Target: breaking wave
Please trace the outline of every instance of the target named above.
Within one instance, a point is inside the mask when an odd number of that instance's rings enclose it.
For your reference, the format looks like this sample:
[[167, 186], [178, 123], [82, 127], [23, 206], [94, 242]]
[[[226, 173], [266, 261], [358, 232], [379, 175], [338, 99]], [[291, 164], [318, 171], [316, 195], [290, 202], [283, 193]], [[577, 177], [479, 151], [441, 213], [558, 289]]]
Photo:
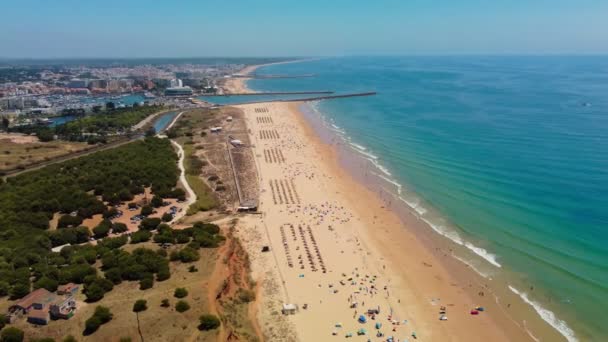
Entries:
[[508, 287], [512, 292], [516, 294], [525, 302], [533, 307], [540, 317], [565, 337], [568, 342], [577, 342], [578, 340], [575, 335], [573, 330], [566, 324], [566, 322], [557, 318], [553, 312], [543, 307], [538, 303], [532, 300], [528, 297], [527, 293], [520, 291], [513, 287], [514, 286], [509, 285]]

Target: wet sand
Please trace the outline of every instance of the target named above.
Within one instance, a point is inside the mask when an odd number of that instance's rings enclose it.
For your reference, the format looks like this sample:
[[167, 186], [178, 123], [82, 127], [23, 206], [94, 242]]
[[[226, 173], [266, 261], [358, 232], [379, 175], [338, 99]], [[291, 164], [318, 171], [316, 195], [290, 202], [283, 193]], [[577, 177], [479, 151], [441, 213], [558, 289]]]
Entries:
[[[261, 185], [260, 210], [263, 216], [247, 216], [243, 222], [252, 229], [244, 232], [243, 238], [252, 257], [254, 279], [262, 280], [262, 286], [272, 286], [272, 291], [262, 291], [260, 321], [269, 340], [295, 340], [291, 337], [269, 332], [275, 323], [283, 303], [294, 303], [300, 308], [296, 314], [287, 317], [281, 328], [287, 334], [293, 332], [300, 341], [329, 340], [334, 332], [342, 338], [349, 333], [355, 334], [355, 340], [382, 340], [376, 334], [375, 323], [381, 323], [384, 337], [393, 336], [401, 341], [415, 334], [419, 340], [513, 341], [533, 340], [525, 331], [496, 307], [491, 296], [476, 299], [464, 289], [477, 283], [474, 279], [454, 276], [452, 267], [467, 268], [446, 263], [409, 228], [417, 222], [408, 222], [387, 207], [379, 196], [354, 179], [340, 164], [336, 152], [330, 145], [323, 143], [298, 110], [298, 104], [265, 103], [238, 106], [244, 110], [254, 149]], [[366, 323], [358, 323], [359, 315], [379, 307], [381, 312], [374, 317], [365, 315]], [[469, 311], [482, 304], [487, 311], [472, 316]], [[360, 328], [366, 329], [368, 336], [356, 336]], [[270, 246], [270, 253], [259, 252], [264, 245]], [[444, 311], [447, 321], [439, 320]]]

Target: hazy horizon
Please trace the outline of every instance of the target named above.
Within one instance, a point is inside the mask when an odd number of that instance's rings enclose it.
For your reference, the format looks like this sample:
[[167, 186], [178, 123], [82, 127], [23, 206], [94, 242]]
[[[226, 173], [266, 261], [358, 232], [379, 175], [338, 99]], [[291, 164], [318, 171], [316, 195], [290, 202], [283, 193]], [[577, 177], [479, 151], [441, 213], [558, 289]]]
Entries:
[[445, 0], [429, 3], [422, 1], [384, 1], [382, 5], [340, 0], [329, 2], [314, 0], [286, 5], [278, 0], [263, 0], [253, 3], [226, 3], [188, 0], [177, 4], [152, 4], [140, 0], [126, 1], [109, 0], [102, 3], [77, 2], [69, 0], [50, 2], [26, 0], [5, 5], [8, 14], [0, 23], [2, 54], [3, 59], [42, 58], [163, 58], [167, 56], [226, 57], [253, 57], [383, 55], [556, 55], [595, 55], [608, 53], [608, 23], [605, 19], [608, 3], [596, 0], [569, 1], [563, 0], [534, 2], [497, 0], [491, 3], [484, 3], [477, 0], [465, 0], [455, 3]]

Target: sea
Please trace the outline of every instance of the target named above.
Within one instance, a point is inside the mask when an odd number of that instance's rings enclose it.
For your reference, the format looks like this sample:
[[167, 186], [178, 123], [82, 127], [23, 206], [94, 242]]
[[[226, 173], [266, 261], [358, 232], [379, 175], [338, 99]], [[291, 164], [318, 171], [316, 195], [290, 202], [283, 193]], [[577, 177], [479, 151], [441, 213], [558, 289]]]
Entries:
[[608, 56], [417, 56], [413, 57], [341, 57], [266, 66], [256, 70], [258, 74], [315, 75], [309, 78], [251, 79], [247, 85], [255, 91], [333, 91], [340, 93], [376, 91], [378, 95], [313, 102], [307, 105], [308, 110], [317, 114], [351, 149], [370, 161], [376, 173], [393, 186], [394, 195], [428, 224], [430, 232], [469, 252], [457, 257], [486, 277], [502, 278], [508, 289], [569, 341], [608, 341], [608, 326], [603, 322], [608, 306]]

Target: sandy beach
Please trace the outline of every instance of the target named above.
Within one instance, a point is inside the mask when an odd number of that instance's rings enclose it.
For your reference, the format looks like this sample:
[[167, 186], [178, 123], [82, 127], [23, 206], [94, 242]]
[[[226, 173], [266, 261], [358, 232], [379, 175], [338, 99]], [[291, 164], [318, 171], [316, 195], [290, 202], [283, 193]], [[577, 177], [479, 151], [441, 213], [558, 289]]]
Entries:
[[[413, 213], [397, 213], [381, 194], [375, 193], [348, 172], [340, 162], [337, 148], [323, 140], [299, 110], [301, 103], [263, 103], [237, 106], [244, 110], [259, 174], [261, 217], [248, 217], [241, 233], [250, 254], [255, 279], [261, 281], [261, 300], [258, 316], [265, 335], [270, 340], [331, 340], [352, 333], [357, 340], [386, 340], [387, 336], [394, 336], [395, 340], [506, 341], [563, 340], [562, 336], [547, 324], [528, 306], [511, 293], [502, 291], [489, 279], [484, 278], [452, 256], [452, 246], [433, 234], [430, 228]], [[231, 92], [252, 92], [246, 86], [246, 79], [233, 79]], [[280, 310], [284, 303], [296, 304], [299, 309], [296, 315], [280, 316]], [[381, 312], [373, 318], [366, 314], [366, 323], [358, 323], [359, 315], [379, 306]], [[242, 74], [250, 73], [260, 66], [250, 66], [242, 70]], [[471, 315], [471, 311], [480, 306], [486, 310], [477, 315]], [[261, 247], [269, 245], [272, 253], [260, 253]], [[357, 336], [358, 329], [366, 329], [366, 336]], [[383, 337], [376, 337], [378, 331], [383, 332]], [[448, 320], [440, 320], [443, 314]]]
[[[492, 312], [491, 300], [473, 300], [462, 288], [469, 285], [456, 280], [415, 235], [402, 227], [403, 223], [376, 195], [357, 182], [340, 166], [332, 149], [319, 140], [298, 111], [298, 104], [266, 103], [239, 106], [244, 111], [254, 147], [261, 185], [260, 210], [263, 214], [259, 217], [252, 216], [245, 219], [246, 225], [253, 228], [242, 232], [252, 258], [254, 279], [262, 279], [272, 291], [263, 291], [260, 320], [267, 336], [284, 340], [330, 340], [333, 332], [342, 338], [350, 333], [356, 336], [359, 329], [367, 329], [365, 339], [384, 340], [390, 335], [401, 341], [415, 337], [420, 340], [521, 341], [532, 339], [512, 322], [493, 313], [484, 312], [471, 316], [470, 311], [481, 304]], [[271, 334], [283, 302], [298, 305], [298, 312], [288, 318], [282, 329], [295, 335]], [[262, 246], [270, 246], [270, 253], [260, 253]], [[368, 310], [379, 310], [379, 315], [367, 315]], [[358, 322], [363, 313], [366, 323]], [[385, 338], [375, 337], [379, 330]], [[448, 320], [439, 320], [443, 314]], [[376, 322], [382, 326], [376, 330]]]

